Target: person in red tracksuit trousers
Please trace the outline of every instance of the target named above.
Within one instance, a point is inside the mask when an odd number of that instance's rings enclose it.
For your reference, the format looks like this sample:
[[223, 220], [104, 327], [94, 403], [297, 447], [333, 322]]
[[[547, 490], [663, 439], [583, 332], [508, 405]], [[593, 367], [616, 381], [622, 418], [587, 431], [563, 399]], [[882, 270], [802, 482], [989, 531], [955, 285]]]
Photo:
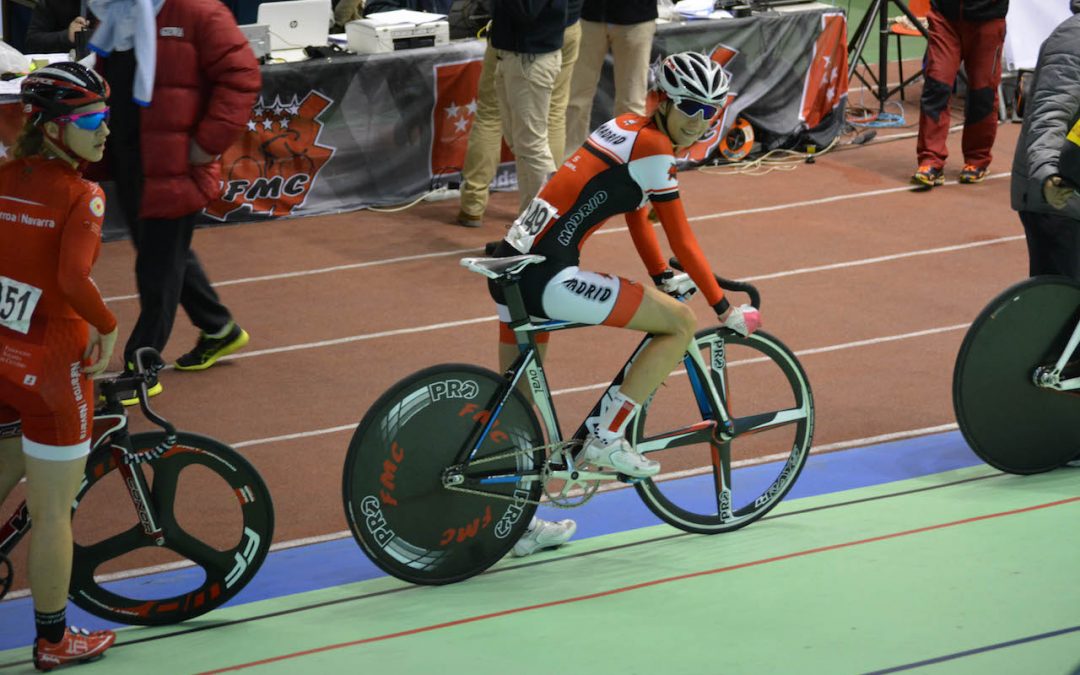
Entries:
[[962, 62], [967, 76], [967, 93], [962, 144], [964, 165], [958, 179], [961, 184], [978, 183], [986, 177], [992, 157], [991, 152], [997, 129], [997, 91], [1001, 77], [1001, 58], [1009, 0], [932, 0], [928, 20], [929, 37], [924, 74], [924, 88], [921, 101], [917, 150], [918, 168], [911, 181], [925, 190], [944, 183], [944, 168], [948, 154], [946, 145], [950, 124], [950, 96]]

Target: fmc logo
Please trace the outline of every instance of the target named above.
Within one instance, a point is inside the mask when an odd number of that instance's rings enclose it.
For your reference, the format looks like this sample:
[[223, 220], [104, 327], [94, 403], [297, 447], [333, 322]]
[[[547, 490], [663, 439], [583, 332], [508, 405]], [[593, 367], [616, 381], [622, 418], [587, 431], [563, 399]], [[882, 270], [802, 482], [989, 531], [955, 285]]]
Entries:
[[295, 94], [289, 102], [283, 102], [277, 96], [270, 105], [260, 98], [254, 108], [245, 133], [222, 157], [223, 183], [221, 196], [207, 206], [204, 212], [215, 219], [226, 220], [231, 213], [244, 209], [251, 213], [279, 217], [291, 214], [295, 208], [303, 204], [321, 169], [334, 154], [335, 148], [317, 142], [324, 123], [319, 117], [334, 101], [317, 91], [311, 91], [301, 100]]

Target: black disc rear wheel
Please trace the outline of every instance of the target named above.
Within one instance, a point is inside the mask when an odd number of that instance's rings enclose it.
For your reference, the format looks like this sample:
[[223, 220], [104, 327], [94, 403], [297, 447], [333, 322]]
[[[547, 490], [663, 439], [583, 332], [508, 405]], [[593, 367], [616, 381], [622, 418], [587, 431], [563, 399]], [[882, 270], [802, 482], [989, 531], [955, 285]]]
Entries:
[[[953, 403], [960, 430], [972, 449], [983, 461], [1003, 471], [1018, 474], [1033, 474], [1056, 468], [1080, 454], [1080, 392], [1066, 393], [1036, 386], [1032, 379], [1036, 368], [1053, 364], [1060, 356], [1080, 317], [1080, 284], [1064, 277], [1035, 277], [1011, 287], [986, 306], [969, 329], [959, 351], [953, 376]], [[1080, 372], [1080, 362], [1069, 367]], [[1074, 353], [1073, 359], [1080, 359], [1080, 353]]]
[[[400, 381], [378, 399], [367, 412], [350, 442], [344, 469], [343, 492], [346, 514], [352, 533], [368, 557], [389, 574], [416, 584], [449, 584], [480, 573], [505, 555], [527, 527], [542, 489], [539, 480], [513, 479], [514, 473], [536, 471], [544, 462], [543, 436], [530, 404], [514, 390], [475, 456], [472, 470], [509, 475], [505, 483], [461, 485], [481, 494], [463, 492], [445, 487], [442, 476], [468, 441], [488, 419], [497, 392], [506, 381], [494, 372], [466, 364], [446, 364], [425, 369]], [[484, 462], [485, 458], [508, 454], [505, 458]]]

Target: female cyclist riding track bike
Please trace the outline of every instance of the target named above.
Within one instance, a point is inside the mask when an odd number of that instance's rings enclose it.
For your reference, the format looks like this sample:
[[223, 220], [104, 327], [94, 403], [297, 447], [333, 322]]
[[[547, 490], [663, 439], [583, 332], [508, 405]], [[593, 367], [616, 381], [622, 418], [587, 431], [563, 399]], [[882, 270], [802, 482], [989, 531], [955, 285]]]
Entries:
[[[605, 123], [556, 172], [513, 225], [494, 253], [496, 258], [538, 253], [545, 261], [522, 270], [521, 287], [526, 308], [532, 316], [588, 324], [624, 327], [649, 333], [655, 336], [638, 356], [620, 385], [609, 390], [597, 419], [591, 420], [583, 456], [586, 462], [616, 470], [630, 477], [653, 477], [661, 471], [658, 462], [644, 458], [624, 437], [626, 428], [646, 400], [680, 361], [694, 336], [696, 320], [692, 309], [674, 299], [692, 281], [704, 294], [723, 326], [747, 336], [761, 324], [759, 312], [748, 304], [733, 309], [725, 298], [690, 228], [679, 196], [675, 152], [698, 141], [718, 118], [728, 97], [729, 75], [719, 64], [697, 52], [669, 55], [660, 66], [658, 77], [660, 104], [650, 117], [627, 113]], [[658, 289], [647, 288], [631, 280], [578, 268], [580, 253], [587, 239], [612, 216], [624, 213], [634, 244]], [[501, 287], [492, 280], [488, 286], [500, 314], [500, 365], [505, 371], [518, 355], [519, 347], [509, 324], [509, 312]], [[647, 211], [652, 204], [673, 250], [688, 274], [675, 274], [667, 264]]]
[[[728, 76], [719, 65], [697, 53], [668, 56], [661, 66], [661, 102], [654, 116], [622, 115], [599, 128], [542, 189], [489, 258], [465, 258], [461, 264], [486, 277], [499, 311], [501, 375], [472, 365], [444, 364], [424, 369], [395, 384], [371, 406], [354, 434], [346, 458], [342, 493], [351, 530], [367, 555], [389, 574], [422, 585], [452, 583], [482, 572], [508, 552], [545, 494], [550, 505], [567, 508], [585, 504], [605, 481], [632, 482], [647, 505], [663, 520], [686, 531], [712, 534], [731, 531], [761, 518], [788, 493], [806, 461], [814, 426], [812, 394], [805, 374], [792, 352], [761, 330], [754, 288], [724, 281], [725, 287], [750, 293], [752, 304], [733, 309], [695, 241], [678, 196], [675, 149], [695, 142], [719, 114], [728, 90]], [[632, 328], [648, 333], [576, 430], [564, 436], [557, 419], [543, 367], [543, 343], [550, 332], [600, 324]], [[578, 269], [582, 242], [610, 217], [625, 212], [636, 247], [660, 290], [613, 276]], [[682, 302], [700, 287], [716, 311], [722, 325], [697, 332], [694, 313]], [[645, 210], [650, 201], [656, 211], [685, 274], [676, 274], [667, 264]], [[660, 455], [683, 469], [672, 476], [710, 478], [682, 486], [657, 478]], [[681, 359], [686, 370], [671, 372]]]
[[15, 150], [16, 159], [0, 168], [0, 502], [25, 475], [29, 512], [36, 526], [29, 558], [37, 635], [34, 646], [34, 664], [41, 671], [101, 655], [116, 639], [111, 631], [88, 632], [66, 628], [65, 612], [72, 561], [71, 505], [82, 481], [94, 418], [89, 377], [106, 369], [117, 335], [117, 323], [89, 275], [98, 254], [105, 206], [101, 187], [81, 177], [82, 164], [102, 159], [107, 129], [109, 86], [99, 75], [77, 63], [60, 63], [37, 70], [23, 81], [20, 97], [29, 115]]

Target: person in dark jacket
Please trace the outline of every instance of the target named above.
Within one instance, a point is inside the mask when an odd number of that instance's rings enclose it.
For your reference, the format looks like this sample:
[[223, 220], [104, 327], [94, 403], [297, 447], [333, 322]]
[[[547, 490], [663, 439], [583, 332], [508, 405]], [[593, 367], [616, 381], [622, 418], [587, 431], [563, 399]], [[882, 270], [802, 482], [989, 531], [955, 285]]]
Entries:
[[26, 37], [25, 47], [26, 53], [67, 53], [75, 48], [76, 34], [87, 29], [91, 24], [82, 0], [38, 0], [33, 9]]
[[490, 42], [496, 51], [496, 86], [504, 135], [515, 157], [521, 211], [531, 202], [548, 176], [555, 171], [556, 165], [548, 143], [548, 116], [553, 89], [560, 72], [567, 13], [567, 0], [499, 0], [493, 4]]
[[[196, 347], [176, 360], [177, 370], [202, 370], [247, 344], [248, 339], [215, 292], [191, 246], [196, 214], [221, 193], [221, 176], [218, 158], [243, 133], [261, 88], [261, 75], [255, 56], [229, 9], [218, 0], [90, 0], [91, 9], [102, 20], [89, 45], [99, 56], [99, 66], [113, 86], [111, 106], [114, 132], [106, 157], [136, 250], [136, 275], [141, 311], [124, 350], [125, 362], [131, 365], [136, 349], [147, 346], [164, 351], [180, 305], [201, 332]], [[160, 391], [160, 382], [151, 389]]]
[[[481, 227], [489, 198], [489, 187], [498, 170], [502, 144], [502, 125], [495, 85], [496, 53], [489, 40], [484, 56], [476, 102], [477, 106], [469, 136], [462, 174], [460, 210], [456, 222], [465, 227]], [[548, 117], [548, 145], [554, 162], [558, 163], [563, 158], [566, 139], [566, 114], [570, 91], [570, 84], [580, 48], [580, 15], [582, 0], [568, 0], [566, 25], [564, 33], [560, 70], [553, 86]]]
[[[571, 152], [582, 145], [592, 129], [591, 120], [592, 106], [605, 58], [610, 49], [614, 62], [615, 99], [613, 117], [630, 112], [640, 115], [645, 114], [650, 58], [658, 13], [656, 0], [584, 0], [581, 13], [581, 46], [572, 78], [569, 104], [567, 110], [566, 148]], [[555, 161], [560, 162], [565, 158], [559, 156]]]
[[931, 0], [931, 9], [927, 17], [929, 37], [924, 74], [925, 83], [921, 100], [917, 149], [918, 168], [910, 181], [926, 190], [944, 183], [944, 168], [948, 153], [946, 145], [950, 124], [949, 102], [960, 65], [964, 64], [967, 82], [962, 148], [965, 162], [959, 176], [960, 184], [980, 183], [987, 175], [998, 124], [996, 118], [997, 92], [1001, 77], [1001, 59], [1009, 0]]
[[[1071, 0], [1073, 15], [1054, 30], [1041, 47], [1024, 115], [1023, 125], [1017, 142], [1011, 177], [1011, 206], [1018, 212], [1026, 234], [1029, 256], [1029, 271], [1032, 276], [1052, 274], [1068, 276], [1080, 281], [1080, 197], [1069, 183], [1071, 165], [1070, 130], [1080, 117], [1080, 0]], [[1063, 147], [1066, 149], [1066, 166], [1062, 166]], [[1076, 129], [1077, 141], [1080, 142], [1080, 129]]]

